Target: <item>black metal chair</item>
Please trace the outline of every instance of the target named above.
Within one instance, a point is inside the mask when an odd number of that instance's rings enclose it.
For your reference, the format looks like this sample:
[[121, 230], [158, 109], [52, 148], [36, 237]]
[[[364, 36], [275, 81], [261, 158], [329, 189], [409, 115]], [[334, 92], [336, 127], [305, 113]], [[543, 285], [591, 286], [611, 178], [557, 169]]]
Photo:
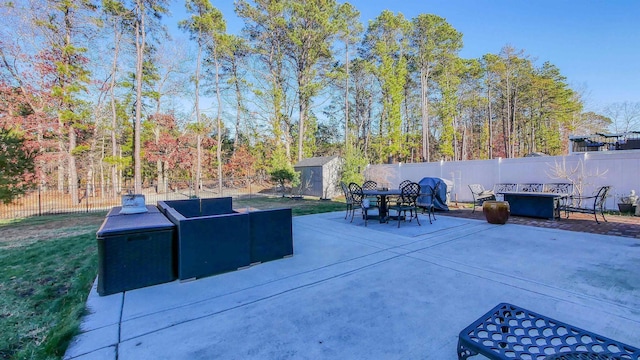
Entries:
[[426, 185], [426, 191], [422, 191], [419, 195], [416, 200], [417, 206], [423, 209], [423, 214], [425, 210], [428, 213], [430, 224], [432, 224], [431, 218], [433, 214], [433, 220], [436, 220], [435, 213], [435, 207], [434, 203], [436, 198], [436, 195], [439, 189], [440, 184], [441, 183], [437, 182], [434, 188], [429, 185]]
[[363, 182], [362, 189], [365, 190], [375, 190], [377, 187], [377, 183], [374, 181], [370, 180]]
[[[398, 196], [387, 197], [387, 203], [389, 204], [394, 203], [398, 204], [401, 202], [401, 198], [398, 194]], [[411, 180], [403, 180], [399, 185], [398, 189], [400, 189], [400, 190], [406, 185], [412, 182]]]
[[[377, 184], [375, 181], [369, 180], [364, 182], [362, 186], [362, 190], [376, 190], [377, 188]], [[375, 202], [375, 206], [380, 206], [378, 197], [372, 197], [370, 196], [366, 198], [371, 202]]]
[[[389, 210], [393, 210], [397, 212], [398, 223], [398, 227], [400, 227], [400, 222], [403, 217], [406, 222], [407, 212], [409, 212], [409, 222], [415, 217], [419, 226], [421, 226], [418, 216], [418, 206], [416, 201], [420, 193], [420, 184], [412, 182], [403, 187], [401, 190], [400, 203], [393, 205], [389, 206]], [[404, 216], [401, 215], [403, 212]]]
[[340, 185], [345, 196], [346, 208], [345, 220], [348, 216], [353, 210], [353, 199], [348, 187], [345, 183], [341, 181]]
[[493, 191], [489, 190], [485, 190], [481, 184], [471, 184], [468, 185], [473, 197], [473, 209], [472, 213], [475, 212], [476, 206], [482, 206], [485, 201], [491, 200], [495, 200], [495, 195]]
[[409, 180], [403, 180], [399, 185], [399, 189], [401, 189], [406, 185], [411, 183], [413, 181]]
[[352, 208], [352, 212], [351, 223], [353, 220], [356, 208], [360, 208], [365, 222], [365, 226], [367, 226], [368, 214], [369, 210], [378, 208], [378, 204], [371, 204], [364, 194], [361, 186], [355, 183], [350, 183], [348, 187], [353, 201]]
[[570, 196], [565, 204], [561, 206], [561, 210], [565, 211], [566, 218], [569, 218], [569, 213], [574, 212], [580, 213], [593, 214], [597, 224], [599, 224], [597, 213], [600, 213], [604, 222], [607, 222], [604, 213], [604, 207], [606, 199], [611, 188], [611, 186], [603, 186], [598, 189], [596, 195], [583, 197], [578, 195]]

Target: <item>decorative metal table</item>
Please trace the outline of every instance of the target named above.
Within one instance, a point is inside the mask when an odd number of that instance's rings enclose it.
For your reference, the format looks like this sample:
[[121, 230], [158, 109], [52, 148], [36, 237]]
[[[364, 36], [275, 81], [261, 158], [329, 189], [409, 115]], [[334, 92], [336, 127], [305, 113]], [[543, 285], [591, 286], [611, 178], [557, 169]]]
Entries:
[[527, 359], [531, 360], [592, 359], [621, 359], [636, 360], [640, 359], [640, 350], [631, 346], [544, 316], [511, 304], [501, 303], [460, 332], [458, 346], [458, 359], [463, 360], [480, 353], [490, 359], [501, 360]]
[[381, 223], [387, 221], [388, 215], [387, 196], [397, 196], [401, 195], [401, 189], [373, 189], [371, 190], [363, 190], [363, 194], [366, 196], [376, 196], [380, 198], [379, 213], [379, 220]]

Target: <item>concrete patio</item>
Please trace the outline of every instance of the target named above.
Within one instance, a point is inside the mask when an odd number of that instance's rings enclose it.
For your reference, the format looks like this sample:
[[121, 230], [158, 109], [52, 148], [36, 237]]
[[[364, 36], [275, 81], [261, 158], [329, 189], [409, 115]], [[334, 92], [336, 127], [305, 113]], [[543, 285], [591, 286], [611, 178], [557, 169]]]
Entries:
[[509, 224], [494, 226], [483, 221], [439, 215], [433, 225], [422, 215], [421, 223], [382, 224], [370, 220], [367, 227], [357, 217], [352, 224], [344, 219], [344, 212], [294, 217], [294, 256], [238, 271], [188, 282], [174, 282], [103, 297], [98, 296], [94, 285], [87, 304], [90, 312], [83, 321], [82, 332], [68, 348], [65, 359], [362, 359], [457, 359], [456, 347], [459, 331], [500, 302], [508, 302], [640, 348], [640, 242], [636, 239]]

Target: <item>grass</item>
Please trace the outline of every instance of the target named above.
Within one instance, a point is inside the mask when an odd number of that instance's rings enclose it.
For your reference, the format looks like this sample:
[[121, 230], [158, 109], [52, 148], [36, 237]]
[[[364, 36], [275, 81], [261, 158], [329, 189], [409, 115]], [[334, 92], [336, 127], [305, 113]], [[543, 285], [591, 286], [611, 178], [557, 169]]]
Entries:
[[49, 216], [0, 222], [0, 330], [0, 359], [57, 359], [63, 355], [70, 340], [77, 333], [80, 318], [84, 313], [84, 304], [95, 276], [97, 267], [97, 258], [95, 242], [95, 233], [104, 216], [99, 214]]
[[296, 199], [285, 197], [271, 197], [253, 196], [251, 197], [243, 197], [233, 200], [233, 204], [234, 208], [239, 209], [250, 207], [260, 209], [269, 209], [287, 207], [293, 208], [292, 209], [293, 216], [298, 216], [311, 214], [345, 210], [345, 203], [333, 201], [319, 200], [316, 198], [310, 198]]
[[[0, 222], [0, 359], [61, 359], [70, 341], [79, 331], [80, 320], [85, 313], [86, 299], [97, 273], [97, 251], [95, 234], [104, 219], [105, 213], [92, 213], [88, 214], [55, 215]], [[312, 199], [294, 199], [278, 197], [252, 197], [234, 199], [234, 208], [240, 209], [248, 207], [262, 209], [290, 207], [294, 216], [344, 210], [344, 203]]]

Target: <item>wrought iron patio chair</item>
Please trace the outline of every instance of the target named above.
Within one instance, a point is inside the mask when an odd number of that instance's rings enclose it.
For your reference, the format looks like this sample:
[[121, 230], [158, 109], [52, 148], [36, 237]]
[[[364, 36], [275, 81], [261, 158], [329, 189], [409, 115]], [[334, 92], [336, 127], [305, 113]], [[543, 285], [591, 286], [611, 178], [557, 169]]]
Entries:
[[416, 200], [417, 206], [423, 209], [423, 214], [425, 210], [428, 213], [430, 224], [432, 224], [432, 220], [431, 218], [433, 214], [433, 220], [436, 220], [435, 213], [435, 207], [434, 203], [438, 189], [439, 191], [440, 182], [437, 182], [434, 188], [429, 185], [425, 186], [427, 191], [422, 191], [419, 195]]
[[348, 216], [353, 210], [353, 198], [350, 192], [348, 187], [345, 183], [341, 181], [340, 185], [345, 196], [346, 208], [345, 220]]
[[350, 223], [354, 221], [353, 220], [356, 208], [358, 208], [361, 210], [363, 218], [365, 222], [365, 226], [367, 227], [368, 215], [369, 210], [378, 208], [377, 204], [372, 204], [366, 199], [361, 186], [355, 183], [350, 183], [348, 187], [352, 197], [353, 201], [353, 207], [352, 214]]
[[[407, 218], [407, 212], [409, 212], [409, 221], [415, 218], [419, 226], [421, 226], [418, 216], [418, 210], [417, 199], [420, 194], [420, 184], [412, 182], [403, 187], [401, 190], [401, 202], [398, 204], [389, 206], [389, 210], [393, 210], [397, 212], [398, 224], [398, 229], [400, 226], [400, 221], [404, 218], [405, 222]], [[404, 216], [401, 215], [403, 212]]]
[[476, 206], [482, 206], [485, 201], [491, 200], [495, 200], [495, 195], [493, 191], [489, 190], [485, 190], [481, 184], [470, 184], [469, 187], [473, 197], [473, 208], [472, 213], [475, 212]]
[[[399, 204], [401, 201], [401, 196], [397, 195], [399, 196], [395, 196], [387, 197], [387, 203], [389, 204], [396, 203], [394, 204]], [[411, 180], [403, 180], [399, 185], [398, 189], [400, 189], [400, 190], [406, 185], [412, 182]]]
[[594, 214], [595, 221], [599, 224], [598, 217], [599, 212], [605, 222], [607, 222], [604, 213], [604, 207], [606, 199], [611, 188], [611, 186], [601, 186], [598, 190], [595, 196], [578, 196], [580, 195], [569, 196], [567, 202], [559, 208], [565, 211], [566, 218], [569, 218], [569, 213], [573, 212], [590, 214]]
[[[364, 182], [362, 186], [362, 190], [376, 190], [377, 188], [377, 184], [374, 180], [369, 180]], [[369, 199], [370, 203], [372, 202], [377, 206], [379, 206], [379, 201], [378, 197], [372, 196], [368, 196], [367, 199]]]

